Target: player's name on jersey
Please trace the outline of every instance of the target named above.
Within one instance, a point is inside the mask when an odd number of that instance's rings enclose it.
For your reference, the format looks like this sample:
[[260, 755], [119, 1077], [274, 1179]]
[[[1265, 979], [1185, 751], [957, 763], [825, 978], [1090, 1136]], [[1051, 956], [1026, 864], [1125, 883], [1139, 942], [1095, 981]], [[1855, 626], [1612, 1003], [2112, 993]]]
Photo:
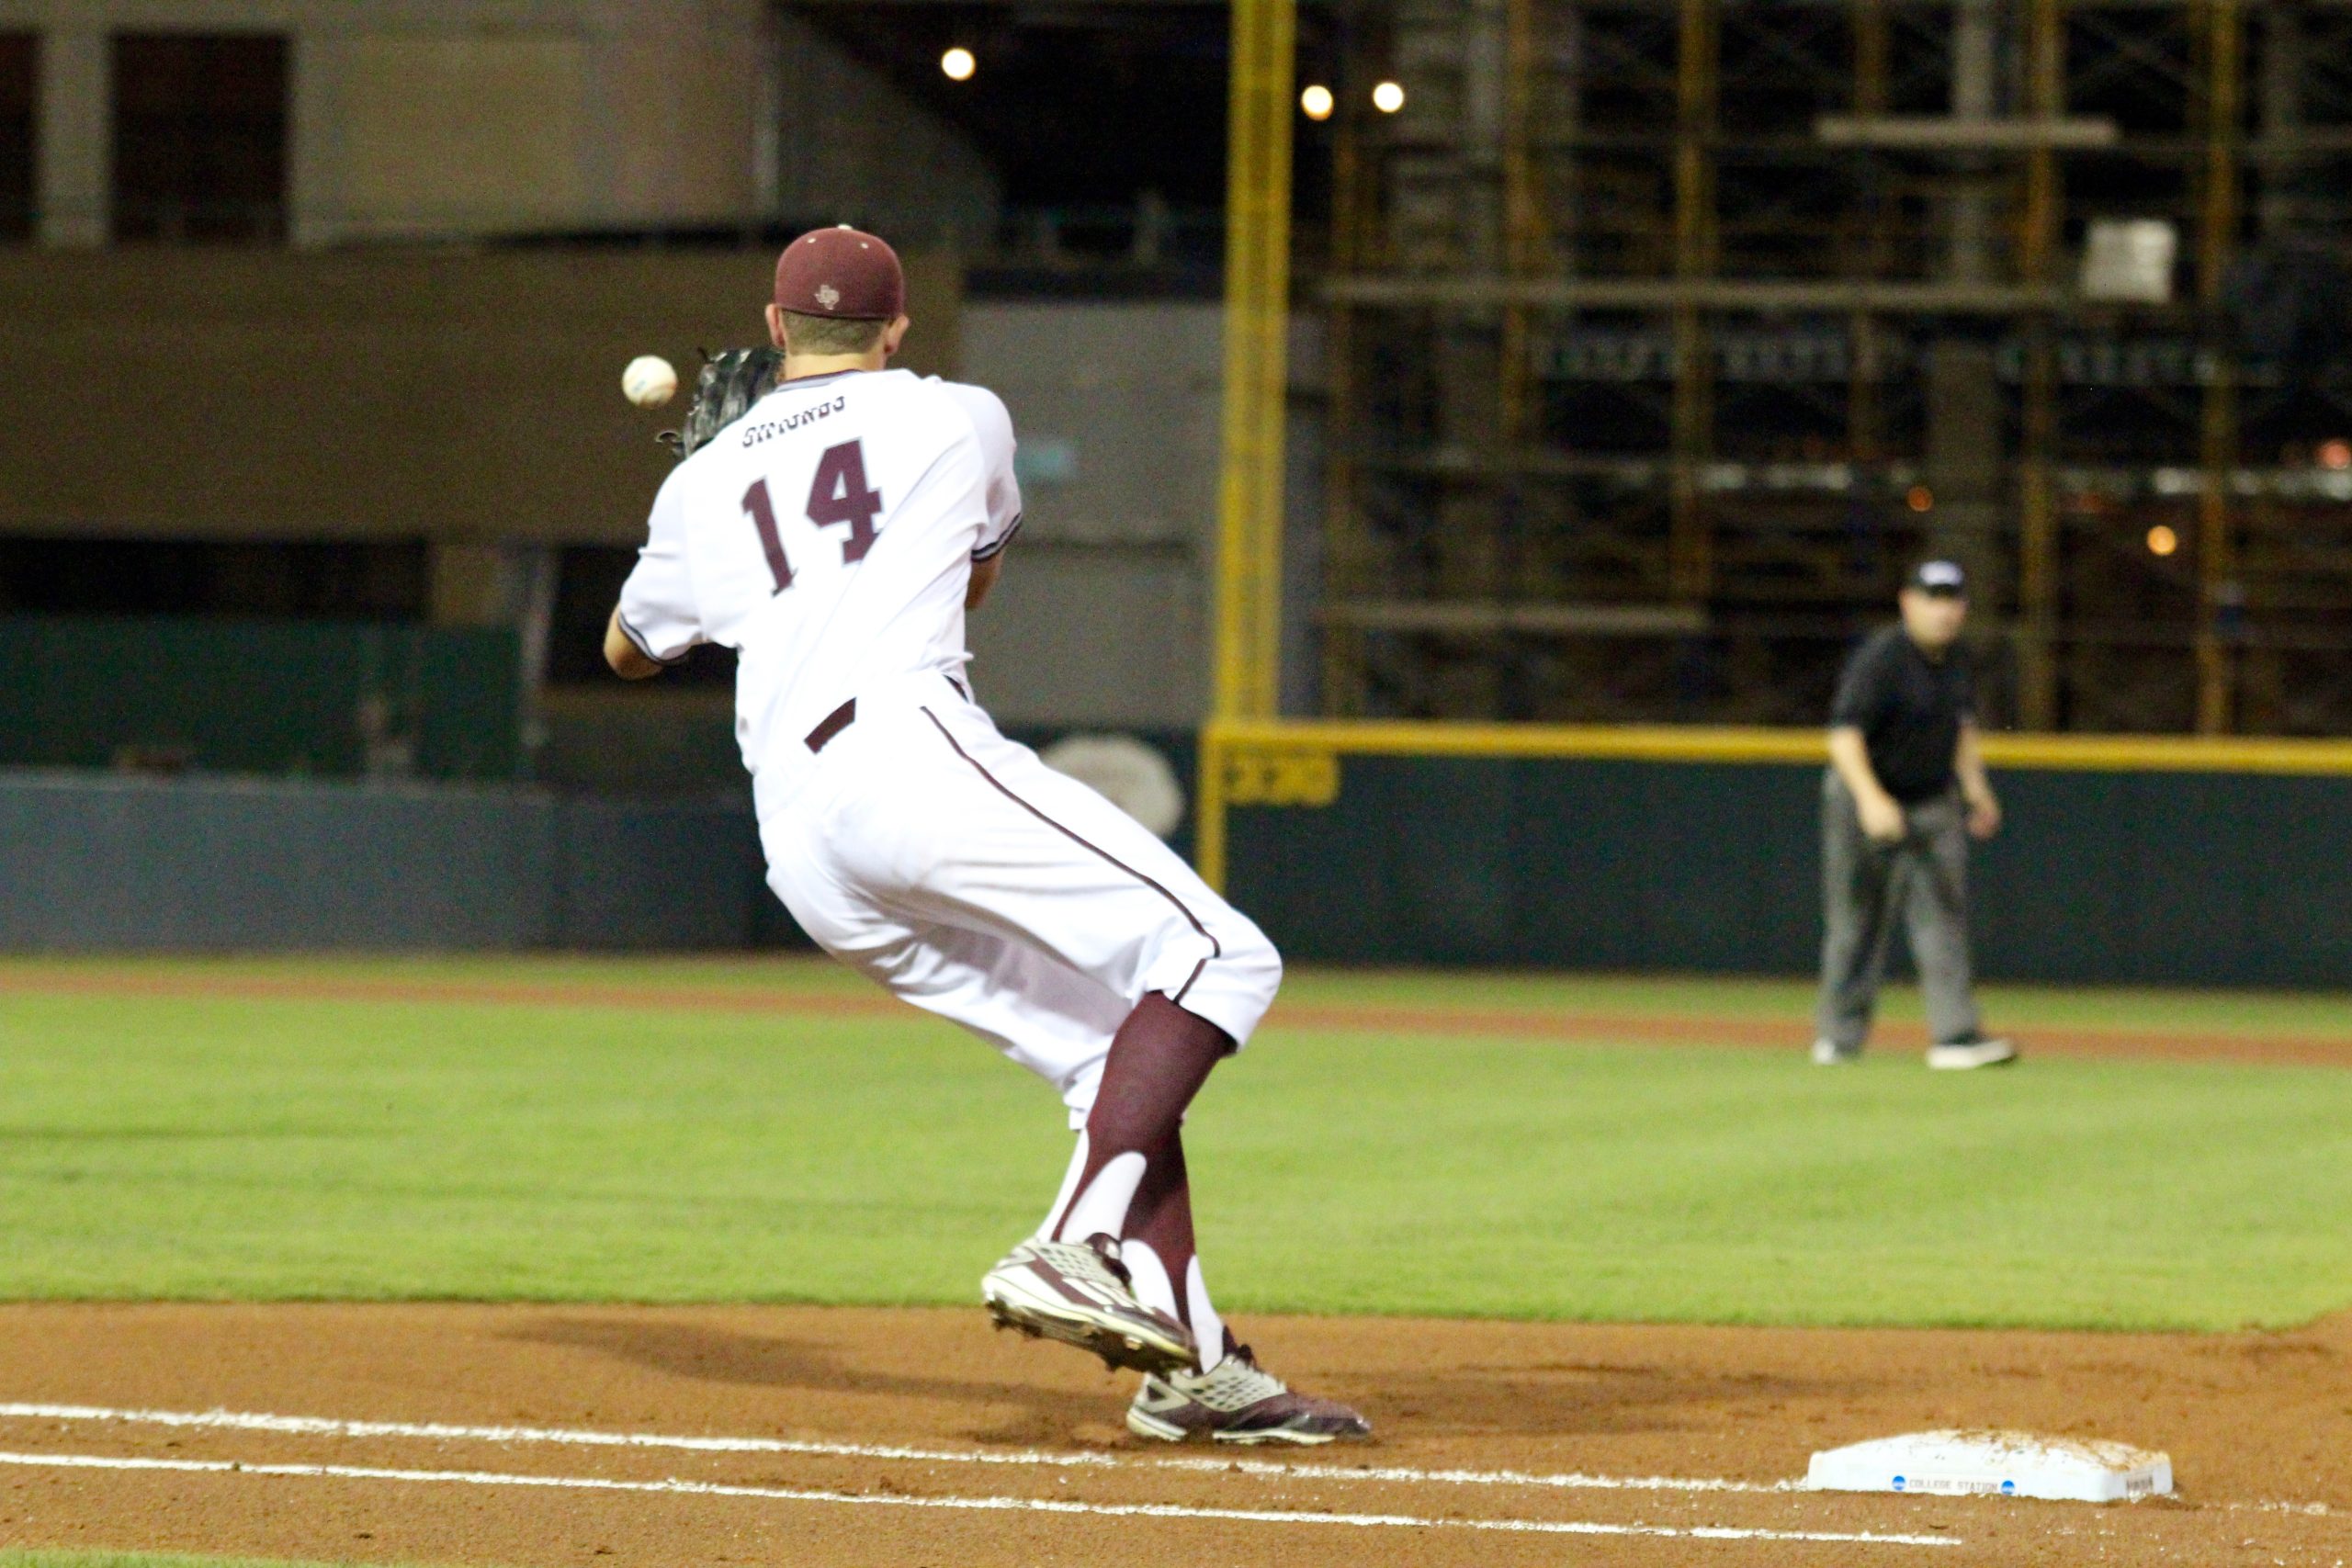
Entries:
[[746, 426], [741, 440], [741, 446], [748, 448], [772, 438], [802, 428], [846, 409], [846, 394], [842, 394], [825, 403], [794, 412], [780, 419]]

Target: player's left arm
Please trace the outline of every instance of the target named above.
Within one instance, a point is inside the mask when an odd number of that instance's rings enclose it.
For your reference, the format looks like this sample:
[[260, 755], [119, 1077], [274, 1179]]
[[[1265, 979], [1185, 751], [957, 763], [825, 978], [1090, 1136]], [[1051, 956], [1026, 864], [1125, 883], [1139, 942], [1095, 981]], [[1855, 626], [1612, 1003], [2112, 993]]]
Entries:
[[1979, 727], [1972, 716], [1962, 718], [1955, 754], [1955, 768], [1967, 810], [1967, 827], [1972, 835], [1983, 840], [1992, 838], [2001, 827], [2002, 810], [1986, 772]]
[[977, 387], [956, 385], [949, 389], [970, 419], [983, 456], [986, 517], [978, 546], [973, 550], [966, 599], [967, 612], [978, 609], [1001, 577], [1003, 554], [1022, 525], [1023, 503], [1013, 462], [1017, 446], [1009, 412], [996, 394]]

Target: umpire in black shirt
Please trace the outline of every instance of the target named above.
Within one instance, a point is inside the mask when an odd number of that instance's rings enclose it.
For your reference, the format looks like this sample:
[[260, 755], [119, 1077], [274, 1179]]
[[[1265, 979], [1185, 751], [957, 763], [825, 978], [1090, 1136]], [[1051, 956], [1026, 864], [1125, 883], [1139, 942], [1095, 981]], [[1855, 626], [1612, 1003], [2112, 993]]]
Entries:
[[1958, 640], [1967, 610], [1963, 570], [1949, 560], [1930, 560], [1909, 575], [1900, 594], [1901, 623], [1872, 635], [1849, 658], [1833, 705], [1823, 811], [1826, 927], [1814, 1061], [1827, 1066], [1857, 1059], [1870, 1030], [1895, 917], [1903, 915], [1925, 995], [1930, 1034], [1928, 1066], [1971, 1069], [2016, 1060], [2012, 1044], [1982, 1034], [1972, 992], [1966, 900], [1968, 838], [1989, 839], [2000, 827], [2000, 810], [1982, 761], [1968, 655]]

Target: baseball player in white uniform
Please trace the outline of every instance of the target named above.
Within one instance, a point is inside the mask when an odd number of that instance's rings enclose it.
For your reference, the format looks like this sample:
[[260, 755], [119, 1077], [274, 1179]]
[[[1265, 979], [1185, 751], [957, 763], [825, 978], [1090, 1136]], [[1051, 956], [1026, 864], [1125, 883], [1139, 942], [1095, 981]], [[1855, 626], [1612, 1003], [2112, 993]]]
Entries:
[[960, 1023], [1056, 1087], [1079, 1134], [1075, 1156], [1044, 1225], [986, 1274], [982, 1297], [998, 1324], [1076, 1345], [1146, 1374], [1126, 1417], [1137, 1435], [1168, 1440], [1315, 1443], [1368, 1436], [1368, 1422], [1345, 1406], [1299, 1394], [1260, 1368], [1217, 1317], [1196, 1258], [1180, 1123], [1213, 1066], [1245, 1043], [1276, 994], [1281, 962], [1266, 937], [1153, 836], [1100, 796], [1001, 736], [966, 682], [965, 616], [988, 595], [1022, 518], [1010, 416], [991, 392], [887, 367], [909, 329], [899, 259], [879, 238], [844, 227], [804, 234], [780, 255], [766, 321], [784, 364], [778, 384], [674, 469], [653, 502], [647, 541], [606, 630], [606, 659], [623, 677], [649, 677], [706, 641], [738, 651], [736, 731], [752, 783], [771, 886], [820, 945], [911, 1003]]

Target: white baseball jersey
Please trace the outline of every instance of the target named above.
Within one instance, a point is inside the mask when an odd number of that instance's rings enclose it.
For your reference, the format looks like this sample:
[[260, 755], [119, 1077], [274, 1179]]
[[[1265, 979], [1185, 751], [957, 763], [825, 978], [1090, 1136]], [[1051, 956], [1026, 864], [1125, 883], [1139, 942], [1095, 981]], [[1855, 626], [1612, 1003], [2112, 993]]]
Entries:
[[770, 885], [815, 942], [912, 1004], [958, 1021], [1056, 1086], [1078, 1126], [1091, 1103], [1114, 1032], [1146, 993], [1159, 992], [1245, 1042], [1274, 997], [1281, 964], [1270, 942], [1157, 838], [1091, 789], [1046, 767], [1028, 748], [1004, 738], [959, 682], [970, 564], [1004, 548], [1021, 517], [1010, 418], [992, 393], [898, 371], [859, 372], [786, 382], [673, 471], [653, 504], [649, 541], [620, 598], [620, 624], [643, 652], [666, 663], [705, 640], [738, 649], [738, 734], [752, 781]]
[[1021, 520], [1012, 422], [999, 399], [983, 389], [889, 370], [845, 372], [786, 381], [673, 470], [656, 496], [648, 541], [619, 600], [620, 626], [646, 655], [668, 664], [706, 641], [738, 650], [737, 734], [747, 767], [757, 775], [775, 747], [795, 745], [848, 698], [876, 682], [932, 671], [952, 676], [966, 661], [964, 604], [972, 562], [1002, 550]]

